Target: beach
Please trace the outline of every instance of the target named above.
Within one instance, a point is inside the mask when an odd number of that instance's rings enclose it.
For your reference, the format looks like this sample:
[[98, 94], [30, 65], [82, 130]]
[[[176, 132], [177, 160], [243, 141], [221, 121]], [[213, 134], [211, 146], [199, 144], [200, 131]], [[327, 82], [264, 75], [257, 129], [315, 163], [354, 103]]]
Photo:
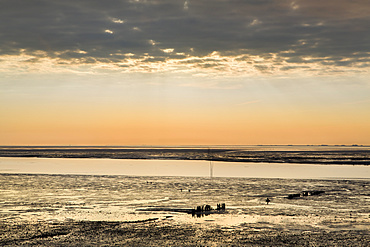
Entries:
[[[53, 224], [47, 223], [32, 224], [12, 226], [3, 224], [1, 232], [5, 234], [1, 242], [2, 246], [360, 246], [367, 247], [370, 239], [368, 231], [349, 231], [345, 230], [330, 232], [325, 231], [297, 233], [279, 232], [270, 231], [258, 232], [241, 230], [227, 231], [218, 228], [210, 229], [201, 229], [191, 226], [171, 226], [153, 223], [130, 225], [114, 222], [80, 222]], [[11, 237], [7, 234], [11, 232]]]
[[86, 148], [76, 147], [1, 147], [0, 154], [0, 246], [7, 246], [367, 246], [370, 241], [370, 176], [368, 147], [296, 147], [281, 146], [254, 147], [214, 147], [210, 149], [202, 147], [171, 148], [95, 147]]
[[[142, 176], [87, 174], [69, 174], [11, 173], [2, 171], [0, 178], [0, 218], [0, 245], [5, 246], [367, 246], [370, 240], [370, 225], [369, 196], [370, 180], [365, 178], [368, 174], [363, 174], [363, 178], [351, 179], [315, 179], [183, 176]], [[28, 166], [35, 166], [39, 162], [57, 162], [59, 159], [44, 159], [30, 158], [26, 159]], [[192, 215], [191, 210], [209, 204], [213, 210]], [[109, 162], [103, 159], [94, 160], [84, 159], [83, 162], [100, 162], [103, 167], [109, 168]], [[60, 162], [71, 163], [79, 161], [74, 159], [61, 159]], [[216, 210], [217, 204], [225, 203], [225, 210]], [[100, 168], [92, 165], [90, 171]], [[243, 169], [242, 163], [237, 163]], [[270, 203], [265, 202], [269, 197]]]

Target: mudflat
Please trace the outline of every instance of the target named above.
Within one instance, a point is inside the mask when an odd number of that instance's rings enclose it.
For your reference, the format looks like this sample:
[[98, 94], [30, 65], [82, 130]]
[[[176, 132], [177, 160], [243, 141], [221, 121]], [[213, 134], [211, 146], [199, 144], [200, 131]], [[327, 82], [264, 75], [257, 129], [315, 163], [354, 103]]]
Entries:
[[350, 230], [303, 232], [303, 233], [268, 230], [257, 232], [250, 229], [244, 230], [235, 230], [231, 231], [218, 228], [200, 228], [190, 225], [168, 225], [162, 222], [158, 223], [144, 223], [130, 224], [117, 222], [95, 221], [82, 221], [80, 222], [51, 223], [43, 222], [28, 224], [13, 225], [7, 224], [2, 224], [0, 245], [5, 246], [362, 246], [367, 247], [370, 240], [369, 232], [364, 230]]
[[[7, 246], [368, 246], [370, 239], [369, 180], [266, 179], [262, 178], [216, 178], [192, 177], [161, 177], [70, 175], [0, 174], [0, 246]], [[205, 205], [210, 205], [213, 213], [192, 215], [186, 211]], [[216, 205], [225, 202], [225, 210], [217, 211]]]

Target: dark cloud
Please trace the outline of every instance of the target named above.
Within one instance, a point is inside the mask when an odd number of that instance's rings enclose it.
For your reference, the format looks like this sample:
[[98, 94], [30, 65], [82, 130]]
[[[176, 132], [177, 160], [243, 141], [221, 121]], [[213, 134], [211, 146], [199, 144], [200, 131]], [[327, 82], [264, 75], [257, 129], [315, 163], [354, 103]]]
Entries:
[[[340, 66], [354, 66], [357, 60], [369, 58], [370, 44], [370, 34], [368, 26], [370, 22], [370, 1], [366, 0], [307, 1], [269, 0], [221, 0], [203, 1], [189, 0], [185, 1], [171, 0], [128, 0], [124, 1], [112, 0], [32, 0], [3, 0], [0, 4], [0, 54], [18, 54], [22, 48], [24, 52], [45, 51], [50, 57], [58, 57], [66, 60], [74, 58], [89, 63], [106, 59], [113, 61], [120, 59], [118, 54], [132, 53], [137, 58], [147, 53], [152, 56], [151, 60], [162, 61], [167, 58], [174, 58], [174, 54], [166, 53], [162, 49], [173, 48], [175, 53], [182, 53], [201, 56], [217, 51], [221, 54], [233, 55], [242, 53], [257, 54], [268, 57], [274, 52], [289, 62], [304, 63], [311, 63], [302, 57], [329, 58], [333, 59], [325, 62]], [[352, 61], [342, 61], [349, 57]]]

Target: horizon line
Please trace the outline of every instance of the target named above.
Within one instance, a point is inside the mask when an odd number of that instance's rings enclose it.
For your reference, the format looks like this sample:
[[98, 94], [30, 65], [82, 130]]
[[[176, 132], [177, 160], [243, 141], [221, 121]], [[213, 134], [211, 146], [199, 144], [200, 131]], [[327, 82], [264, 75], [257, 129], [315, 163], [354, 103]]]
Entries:
[[215, 144], [209, 145], [205, 144], [185, 145], [55, 145], [57, 144], [50, 145], [44, 144], [46, 145], [0, 145], [0, 147], [204, 147], [231, 146], [241, 146], [239, 147], [248, 146], [320, 146], [325, 147], [323, 146], [350, 147], [365, 147], [370, 146], [370, 144]]

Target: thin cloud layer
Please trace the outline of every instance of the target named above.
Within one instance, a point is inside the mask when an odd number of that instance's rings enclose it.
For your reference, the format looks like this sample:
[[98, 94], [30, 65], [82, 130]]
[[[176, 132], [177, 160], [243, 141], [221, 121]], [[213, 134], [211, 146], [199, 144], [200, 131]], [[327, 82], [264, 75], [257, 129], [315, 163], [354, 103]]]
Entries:
[[47, 0], [5, 0], [0, 4], [0, 62], [4, 71], [20, 67], [26, 70], [39, 70], [60, 67], [80, 68], [87, 65], [90, 69], [103, 68], [112, 69], [124, 72], [158, 72], [169, 71], [199, 73], [206, 71], [210, 73], [244, 74], [249, 73], [289, 73], [293, 71], [303, 71], [309, 73], [366, 72], [370, 64], [370, 34], [368, 26], [370, 22], [370, 2], [366, 0], [305, 1], [301, 0], [214, 0], [210, 1], [144, 0], [107, 1], [95, 0], [65, 1]]

